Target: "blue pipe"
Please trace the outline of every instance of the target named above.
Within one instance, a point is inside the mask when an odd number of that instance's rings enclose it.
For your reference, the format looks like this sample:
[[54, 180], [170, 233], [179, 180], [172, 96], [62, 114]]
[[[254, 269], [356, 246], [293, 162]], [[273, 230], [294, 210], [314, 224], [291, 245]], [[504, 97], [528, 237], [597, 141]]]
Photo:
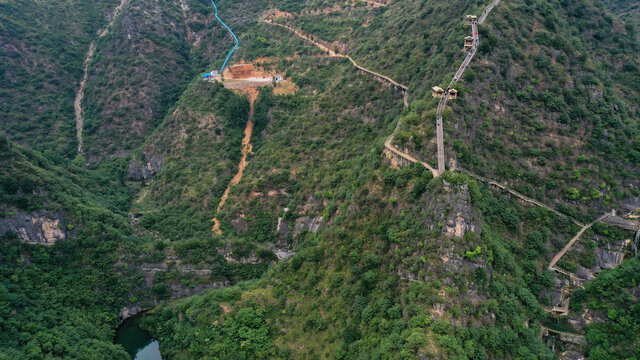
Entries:
[[239, 42], [238, 38], [236, 36], [232, 30], [219, 18], [218, 13], [218, 9], [214, 1], [215, 0], [211, 0], [215, 10], [215, 16], [218, 21], [229, 31], [235, 40], [235, 45], [232, 49], [228, 54], [221, 68], [220, 69], [219, 73], [222, 74], [223, 70], [232, 54], [238, 46]]

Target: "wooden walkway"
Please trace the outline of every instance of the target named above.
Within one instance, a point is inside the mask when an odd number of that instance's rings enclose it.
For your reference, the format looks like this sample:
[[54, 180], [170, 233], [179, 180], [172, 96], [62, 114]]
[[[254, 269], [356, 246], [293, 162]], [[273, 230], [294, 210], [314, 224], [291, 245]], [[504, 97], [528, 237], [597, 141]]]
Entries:
[[[436, 134], [437, 150], [438, 170], [439, 174], [445, 171], [445, 155], [443, 135], [444, 130], [443, 125], [442, 113], [449, 98], [449, 91], [457, 81], [461, 78], [477, 51], [477, 47], [479, 46], [479, 36], [476, 21], [472, 21], [472, 27], [473, 45], [447, 87], [437, 107], [436, 122]], [[485, 18], [488, 13], [494, 8], [491, 5], [484, 13]]]
[[[391, 144], [395, 135], [399, 129], [401, 124], [399, 120], [393, 132], [387, 139], [384, 144], [387, 150], [405, 160], [413, 164], [418, 163], [431, 171], [434, 177], [443, 173], [445, 169], [442, 112], [448, 99], [448, 91], [461, 77], [476, 53], [479, 42], [479, 38], [475, 20], [472, 24], [472, 32], [474, 39], [474, 44], [448, 86], [444, 96], [439, 103], [437, 111], [436, 131], [437, 135], [438, 161], [438, 171], [425, 162], [419, 160], [407, 153], [403, 152], [396, 148]], [[340, 54], [315, 40], [309, 35], [304, 33], [299, 30], [287, 25], [278, 23], [270, 19], [264, 18], [260, 21], [273, 25], [281, 27], [310, 42], [333, 57], [346, 58], [358, 69], [393, 85], [393, 86], [402, 90], [404, 94], [403, 99], [404, 107], [408, 109], [408, 87], [386, 76], [366, 68], [360, 65], [352, 58], [348, 55]], [[501, 0], [494, 0], [484, 11], [478, 22], [482, 24], [490, 12]]]
[[560, 260], [573, 245], [582, 235], [586, 230], [592, 227], [595, 223], [600, 222], [613, 215], [612, 214], [606, 213], [597, 219], [588, 224], [583, 226], [579, 232], [569, 241], [561, 251], [554, 256], [550, 263], [548, 267], [549, 270], [553, 270], [562, 273], [566, 274], [566, 272], [563, 272], [556, 268], [555, 267], [556, 263]]
[[280, 24], [268, 19], [262, 19], [263, 22], [273, 25], [281, 27], [285, 29], [310, 42], [322, 50], [328, 53], [330, 57], [342, 58], [346, 58], [351, 62], [353, 66], [360, 70], [389, 83], [405, 92], [408, 92], [408, 87], [402, 84], [401, 84], [387, 76], [381, 74], [364, 67], [360, 65], [352, 58], [348, 55], [338, 53], [324, 45], [314, 40], [311, 36], [300, 31], [290, 26], [284, 24]]
[[458, 167], [457, 171], [461, 172], [466, 174], [491, 186], [493, 186], [509, 193], [524, 201], [545, 209], [561, 217], [566, 217], [570, 219], [577, 226], [583, 227], [586, 226], [582, 223], [565, 214], [563, 214], [551, 207], [545, 204], [524, 195], [502, 184], [492, 180], [483, 177], [465, 169]]
[[476, 21], [472, 21], [472, 31], [473, 43], [472, 47], [447, 87], [443, 96], [438, 105], [436, 117], [436, 135], [437, 149], [438, 173], [442, 174], [445, 170], [445, 155], [443, 133], [444, 132], [443, 125], [442, 113], [449, 98], [449, 91], [457, 81], [461, 78], [477, 51], [479, 45], [478, 24], [483, 24], [490, 12], [499, 4], [500, 0], [494, 0], [484, 11], [476, 23]]

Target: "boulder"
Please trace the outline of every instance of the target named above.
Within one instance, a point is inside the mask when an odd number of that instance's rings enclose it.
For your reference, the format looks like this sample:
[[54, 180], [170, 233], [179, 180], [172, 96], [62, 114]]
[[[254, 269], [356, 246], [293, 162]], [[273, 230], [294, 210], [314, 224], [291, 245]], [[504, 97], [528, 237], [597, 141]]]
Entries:
[[623, 252], [610, 251], [597, 247], [596, 247], [594, 251], [597, 266], [603, 269], [610, 269], [617, 266], [622, 262], [624, 254]]

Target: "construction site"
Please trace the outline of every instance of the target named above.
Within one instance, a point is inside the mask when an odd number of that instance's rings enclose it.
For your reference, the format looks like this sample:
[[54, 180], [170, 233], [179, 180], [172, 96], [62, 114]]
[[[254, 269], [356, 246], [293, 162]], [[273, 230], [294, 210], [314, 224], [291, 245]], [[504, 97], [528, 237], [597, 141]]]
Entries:
[[259, 66], [252, 63], [240, 63], [226, 68], [221, 75], [218, 71], [213, 71], [202, 75], [203, 81], [222, 82], [225, 87], [231, 89], [236, 89], [245, 90], [251, 88], [256, 88], [264, 86], [274, 86], [277, 93], [282, 93], [293, 92], [295, 85], [289, 80], [274, 71], [266, 71]]

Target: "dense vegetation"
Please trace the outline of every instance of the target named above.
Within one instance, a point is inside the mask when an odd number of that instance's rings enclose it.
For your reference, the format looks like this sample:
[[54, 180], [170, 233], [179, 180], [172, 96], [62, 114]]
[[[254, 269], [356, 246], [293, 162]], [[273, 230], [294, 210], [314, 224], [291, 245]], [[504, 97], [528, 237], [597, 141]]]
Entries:
[[640, 262], [636, 257], [622, 264], [618, 268], [603, 272], [597, 279], [590, 283], [583, 289], [576, 291], [571, 306], [574, 311], [582, 311], [584, 307], [597, 315], [600, 321], [592, 323], [587, 327], [586, 335], [590, 345], [586, 348], [589, 359], [628, 359], [637, 357], [640, 352], [639, 338], [640, 330], [640, 305], [638, 301], [638, 285], [640, 285]]
[[[0, 237], [0, 359], [83, 358], [128, 358], [112, 341], [121, 310], [155, 307], [142, 323], [160, 341], [163, 358], [278, 359], [554, 359], [557, 355], [539, 337], [544, 322], [563, 321], [546, 313], [559, 280], [547, 267], [550, 259], [579, 229], [570, 219], [510, 199], [459, 173], [447, 173], [437, 178], [420, 166], [393, 167], [383, 153], [383, 143], [399, 121], [403, 122], [395, 143], [433, 164], [436, 99], [430, 98], [430, 86], [447, 84], [463, 57], [462, 38], [470, 32], [462, 16], [483, 11], [486, 0], [456, 0], [446, 3], [427, 0], [394, 1], [383, 7], [333, 0], [219, 1], [220, 14], [239, 36], [241, 45], [232, 60], [258, 61], [295, 83], [293, 93], [269, 86], [259, 89], [254, 105], [253, 149], [243, 176], [218, 214], [216, 207], [239, 162], [242, 136], [250, 110], [247, 94], [198, 79], [200, 73], [219, 68], [233, 40], [215, 18], [209, 0], [155, 1], [131, 0], [104, 38], [96, 35], [116, 1], [73, 5], [67, 14], [56, 0], [46, 3], [18, 1], [0, 5], [0, 71], [0, 120], [11, 141], [0, 135], [0, 224], [19, 214], [56, 214], [68, 236], [51, 247], [23, 243], [19, 234], [8, 232]], [[640, 146], [637, 103], [640, 99], [637, 31], [631, 15], [621, 19], [595, 1], [514, 0], [502, 2], [480, 28], [481, 45], [477, 56], [459, 85], [460, 95], [444, 113], [447, 154], [465, 168], [509, 184], [521, 192], [556, 206], [561, 212], [586, 222], [638, 193]], [[571, 311], [589, 314], [596, 321], [587, 326], [585, 353], [594, 359], [638, 357], [638, 260], [630, 259], [571, 294]], [[409, 85], [410, 107], [403, 109], [402, 92], [354, 68], [347, 59], [326, 57], [319, 49], [284, 29], [258, 21], [263, 12], [273, 8], [301, 14], [277, 20], [314, 35], [369, 68]], [[568, 271], [595, 267], [595, 247], [623, 243], [630, 234], [598, 223], [557, 265]], [[96, 39], [97, 51], [90, 66], [85, 101], [85, 157], [76, 157], [72, 102], [89, 42]], [[145, 182], [126, 181], [130, 160], [143, 163], [161, 158], [163, 168]], [[221, 221], [222, 236], [211, 232], [213, 216]], [[312, 11], [334, 7], [334, 11], [320, 15]], [[606, 5], [623, 14], [614, 0]], [[292, 257], [275, 262], [289, 250]]]
[[6, 233], [1, 237], [0, 260], [0, 359], [80, 358], [93, 359], [127, 358], [122, 349], [112, 344], [113, 326], [117, 324], [120, 308], [132, 291], [132, 273], [115, 265], [119, 248], [125, 244], [132, 244], [132, 232], [121, 212], [129, 202], [128, 193], [124, 185], [123, 161], [113, 162], [93, 171], [86, 170], [82, 163], [72, 163], [53, 155], [44, 156], [15, 144], [7, 143], [2, 136], [0, 144], [0, 217], [10, 217], [14, 215], [10, 207], [30, 211], [41, 209], [65, 212], [67, 239], [51, 247], [23, 244], [15, 233]]
[[[472, 182], [467, 182], [474, 202], [483, 214], [482, 232], [455, 239], [443, 236], [438, 228], [431, 231], [426, 230], [423, 205], [425, 199], [442, 191], [443, 179], [429, 181], [424, 195], [416, 197], [414, 189], [422, 180], [421, 170], [404, 171], [389, 169], [373, 157], [363, 157], [365, 167], [360, 171], [370, 171], [389, 178], [391, 174], [409, 180], [401, 185], [384, 185], [382, 192], [368, 193], [369, 182], [355, 188], [350, 211], [339, 215], [338, 225], [317, 234], [305, 233], [296, 239], [298, 253], [291, 260], [274, 268], [264, 280], [230, 289], [220, 290], [157, 309], [145, 323], [159, 337], [163, 351], [173, 358], [192, 358], [234, 353], [240, 358], [415, 358], [417, 354], [441, 358], [554, 358], [553, 354], [537, 339], [536, 321], [546, 318], [538, 295], [553, 284], [553, 274], [543, 270], [540, 261], [549, 257], [547, 247], [554, 237], [549, 230], [570, 228], [570, 224], [543, 211], [519, 208]], [[467, 180], [458, 177], [446, 179], [460, 192]], [[443, 256], [462, 261], [442, 264]], [[397, 200], [389, 202], [392, 192]], [[457, 244], [452, 248], [448, 243], [452, 240]], [[401, 210], [402, 216], [391, 216]]]
[[76, 90], [82, 76], [84, 55], [96, 31], [107, 22], [102, 14], [116, 6], [117, 0], [94, 2], [76, 0], [64, 2], [54, 1], [37, 2], [25, 0], [0, 3], [0, 99], [0, 126], [11, 139], [39, 150], [66, 156], [73, 156], [76, 148], [73, 102]]
[[[634, 24], [621, 22], [593, 4], [569, 1], [560, 2], [527, 1], [504, 4], [479, 29], [481, 41], [479, 53], [457, 88], [461, 95], [444, 113], [447, 156], [457, 158], [461, 165], [479, 174], [514, 185], [515, 189], [529, 196], [557, 205], [564, 212], [568, 204], [577, 214], [584, 208], [603, 210], [618, 205], [621, 199], [639, 195], [635, 182], [637, 178], [640, 146], [637, 125], [638, 82], [640, 71], [636, 63], [639, 47]], [[435, 163], [435, 144], [430, 141], [434, 138], [436, 99], [428, 99], [423, 103], [417, 102], [403, 120], [403, 127], [395, 140], [399, 146], [408, 148], [425, 160]], [[595, 214], [589, 213], [584, 219], [592, 219]]]

